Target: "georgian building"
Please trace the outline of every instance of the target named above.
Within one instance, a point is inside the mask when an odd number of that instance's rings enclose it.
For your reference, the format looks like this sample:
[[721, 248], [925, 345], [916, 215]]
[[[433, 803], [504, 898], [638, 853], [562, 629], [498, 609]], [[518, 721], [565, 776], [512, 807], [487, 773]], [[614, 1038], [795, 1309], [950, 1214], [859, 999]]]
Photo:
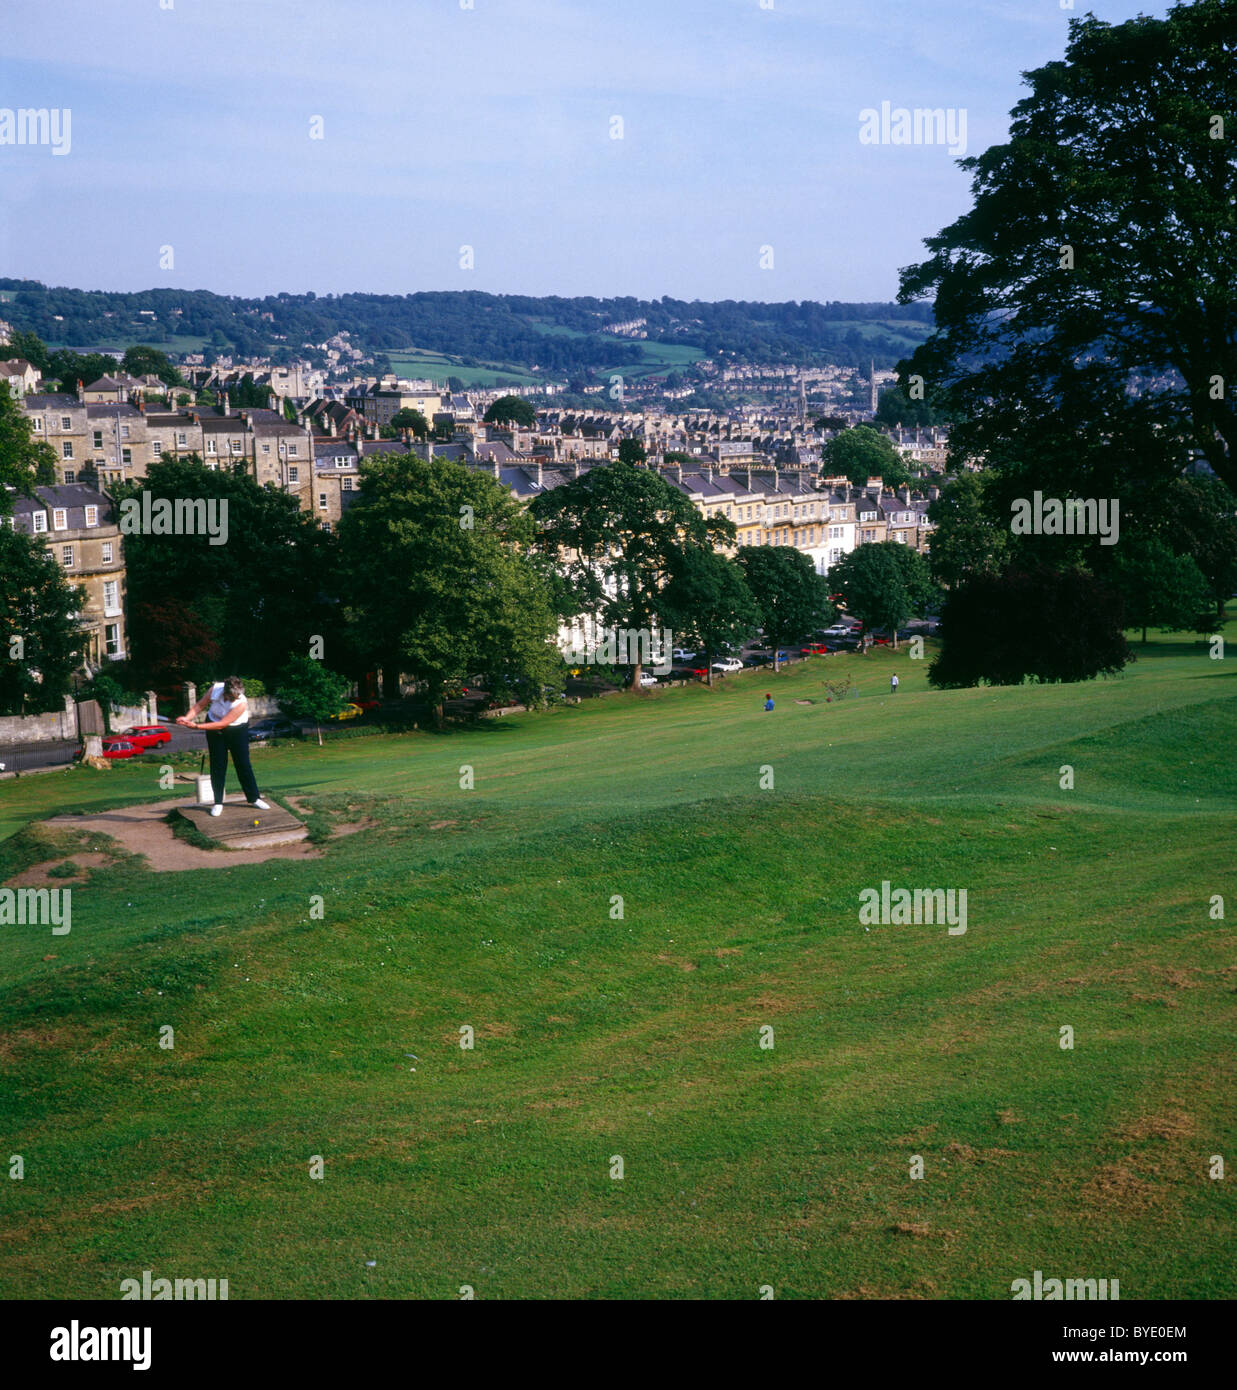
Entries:
[[127, 656], [125, 612], [126, 583], [123, 541], [112, 501], [100, 491], [78, 483], [49, 487], [35, 487], [30, 498], [11, 491], [13, 510], [9, 519], [11, 527], [39, 539], [83, 595], [78, 617], [85, 639], [85, 661], [92, 670]]

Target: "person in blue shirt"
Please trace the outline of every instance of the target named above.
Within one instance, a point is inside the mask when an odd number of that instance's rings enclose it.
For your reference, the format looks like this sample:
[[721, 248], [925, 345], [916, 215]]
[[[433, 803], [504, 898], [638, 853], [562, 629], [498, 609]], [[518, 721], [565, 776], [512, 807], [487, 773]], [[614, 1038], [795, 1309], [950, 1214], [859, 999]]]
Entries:
[[766, 693], [766, 697], [764, 706], [764, 710], [767, 712], [773, 711], [774, 707], [774, 700], [770, 693]]

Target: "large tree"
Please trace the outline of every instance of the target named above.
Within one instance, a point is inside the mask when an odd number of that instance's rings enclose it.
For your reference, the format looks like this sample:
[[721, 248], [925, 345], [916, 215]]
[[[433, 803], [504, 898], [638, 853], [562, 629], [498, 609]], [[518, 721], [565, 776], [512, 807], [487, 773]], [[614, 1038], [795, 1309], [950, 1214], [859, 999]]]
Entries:
[[12, 499], [7, 490], [11, 488], [28, 496], [34, 486], [55, 484], [55, 454], [47, 444], [33, 440], [29, 421], [18, 402], [7, 389], [0, 389], [0, 517], [7, 516], [12, 511]]
[[[736, 526], [722, 515], [706, 519], [683, 494], [654, 471], [621, 461], [592, 469], [565, 484], [536, 496], [529, 508], [540, 528], [538, 544], [560, 574], [555, 593], [561, 616], [588, 615], [604, 627], [638, 632], [660, 626], [663, 587], [682, 568], [684, 553], [693, 548], [712, 549], [716, 543], [733, 540]], [[637, 660], [630, 683], [638, 688], [641, 667]]]
[[362, 469], [360, 495], [342, 519], [340, 530], [342, 570], [346, 583], [345, 612], [361, 655], [386, 671], [388, 695], [393, 693], [393, 678], [403, 671], [416, 679], [439, 719], [447, 686], [481, 672], [536, 704], [561, 672], [562, 659], [552, 640], [556, 624], [548, 587], [528, 554], [535, 532], [533, 521], [490, 475], [440, 461], [427, 462], [415, 456], [383, 456], [368, 461]]
[[60, 709], [82, 657], [84, 642], [76, 615], [83, 605], [79, 587], [66, 579], [64, 571], [41, 541], [0, 523], [0, 715], [19, 715]]
[[1237, 109], [1237, 4], [1232, 0], [1198, 0], [1175, 6], [1164, 19], [1141, 16], [1115, 26], [1090, 16], [1071, 21], [1066, 56], [1026, 75], [1031, 94], [1014, 108], [1008, 141], [960, 164], [972, 173], [972, 209], [927, 243], [929, 259], [902, 272], [901, 302], [935, 296], [936, 332], [902, 364], [902, 384], [918, 374], [956, 420], [950, 448], [957, 457], [980, 456], [1022, 471], [1033, 485], [1092, 484], [1097, 476], [1131, 493], [1149, 477], [1175, 477], [1195, 451], [1232, 487], [1237, 486], [1237, 412], [1237, 240], [1234, 236], [1233, 189], [1237, 179], [1237, 132], [1224, 129]]
[[946, 485], [928, 507], [928, 519], [934, 524], [929, 539], [929, 565], [933, 578], [941, 584], [952, 588], [968, 577], [999, 572], [1006, 557], [1010, 538], [1008, 517], [997, 519], [987, 498], [990, 474], [966, 471]]
[[778, 649], [784, 644], [802, 640], [834, 615], [836, 611], [829, 599], [830, 584], [815, 571], [808, 557], [790, 546], [744, 547], [739, 553], [738, 559], [756, 603], [765, 638], [772, 644], [775, 672], [778, 668]]
[[179, 370], [173, 365], [165, 353], [148, 345], [135, 344], [126, 350], [121, 364], [125, 371], [133, 376], [154, 375], [169, 387], [182, 386], [184, 382]]
[[910, 481], [911, 475], [904, 459], [886, 435], [869, 425], [861, 425], [841, 432], [822, 446], [822, 459], [826, 473], [846, 476], [855, 487], [865, 487], [871, 477], [879, 477], [889, 488], [903, 486]]
[[498, 424], [515, 423], [531, 429], [536, 426], [536, 413], [534, 408], [526, 399], [513, 395], [507, 395], [497, 398], [486, 411], [483, 418], [484, 422]]
[[[298, 504], [297, 499], [270, 486], [260, 486], [241, 466], [211, 470], [195, 454], [150, 465], [145, 478], [120, 485], [113, 492], [120, 503], [148, 492], [152, 499], [204, 499], [226, 506], [226, 542], [215, 545], [207, 534], [154, 534], [138, 529], [124, 535], [129, 600], [137, 612], [150, 605], [165, 611], [168, 603], [190, 609], [218, 644], [220, 660], [229, 670], [269, 678], [295, 653], [307, 652], [311, 638], [330, 632], [335, 608], [324, 591], [328, 581], [333, 541]], [[147, 634], [136, 625], [132, 634], [136, 665], [147, 674], [167, 665]], [[122, 505], [122, 531], [127, 525]]]
[[1164, 541], [1156, 539], [1145, 540], [1135, 538], [1122, 544], [1113, 564], [1111, 578], [1123, 601], [1125, 626], [1141, 629], [1143, 645], [1147, 643], [1148, 628], [1154, 626], [1163, 631], [1199, 630], [1208, 632], [1212, 625], [1212, 602], [1206, 581], [1194, 560], [1189, 555], [1176, 555]]
[[841, 596], [847, 612], [861, 620], [867, 628], [885, 628], [891, 630], [896, 645], [898, 629], [911, 614], [913, 606], [899, 552], [914, 554], [922, 566], [922, 558], [898, 542], [864, 543], [830, 567], [829, 584]]
[[36, 333], [15, 329], [10, 335], [7, 342], [0, 344], [0, 361], [23, 359], [30, 362], [41, 375], [49, 372], [50, 360], [46, 346]]
[[712, 661], [719, 653], [734, 651], [753, 634], [760, 622], [760, 613], [740, 565], [716, 551], [698, 546], [685, 551], [661, 596], [661, 618], [672, 631], [674, 644], [681, 646], [691, 643], [702, 651], [709, 685], [713, 683]]
[[1122, 631], [1123, 607], [1119, 593], [1080, 568], [1062, 570], [1032, 565], [968, 579], [945, 598], [940, 629], [941, 651], [929, 668], [929, 682], [940, 688], [1019, 684], [1025, 681], [1072, 682], [1118, 672], [1132, 657]]

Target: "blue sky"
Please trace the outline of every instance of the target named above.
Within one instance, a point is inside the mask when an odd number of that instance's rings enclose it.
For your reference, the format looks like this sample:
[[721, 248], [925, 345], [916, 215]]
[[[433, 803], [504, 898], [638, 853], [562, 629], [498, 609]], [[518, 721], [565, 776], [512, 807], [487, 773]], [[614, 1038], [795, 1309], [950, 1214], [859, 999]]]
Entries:
[[[0, 107], [70, 108], [72, 148], [63, 158], [46, 147], [0, 145], [0, 263], [5, 274], [88, 288], [184, 287], [240, 294], [468, 289], [534, 294], [630, 294], [642, 297], [877, 300], [894, 297], [898, 267], [920, 258], [922, 242], [968, 206], [968, 181], [943, 146], [861, 145], [859, 111], [891, 106], [965, 109], [969, 155], [1003, 139], [1023, 72], [1062, 54], [1070, 11], [1057, 0], [920, 0], [905, 6], [841, 0], [478, 0], [305, 0], [44, 0], [10, 8], [0, 32]], [[1087, 8], [1113, 23], [1167, 5], [1097, 0]], [[473, 247], [474, 269], [460, 269], [462, 245]], [[174, 269], [160, 268], [160, 247], [172, 246]], [[321, 117], [323, 139], [310, 139], [312, 117]], [[623, 139], [611, 139], [612, 117], [622, 117]], [[761, 247], [772, 247], [772, 268], [761, 269]]]

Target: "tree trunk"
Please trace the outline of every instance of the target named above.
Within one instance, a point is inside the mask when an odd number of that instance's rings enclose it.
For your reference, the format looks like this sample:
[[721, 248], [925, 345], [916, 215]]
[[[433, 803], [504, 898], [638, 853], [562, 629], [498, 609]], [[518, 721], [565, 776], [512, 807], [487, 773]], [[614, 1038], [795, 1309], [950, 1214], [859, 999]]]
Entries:
[[1142, 629], [1142, 638], [1141, 640], [1143, 645], [1146, 645], [1148, 640], [1148, 635], [1147, 637], [1148, 630], [1145, 625]]

